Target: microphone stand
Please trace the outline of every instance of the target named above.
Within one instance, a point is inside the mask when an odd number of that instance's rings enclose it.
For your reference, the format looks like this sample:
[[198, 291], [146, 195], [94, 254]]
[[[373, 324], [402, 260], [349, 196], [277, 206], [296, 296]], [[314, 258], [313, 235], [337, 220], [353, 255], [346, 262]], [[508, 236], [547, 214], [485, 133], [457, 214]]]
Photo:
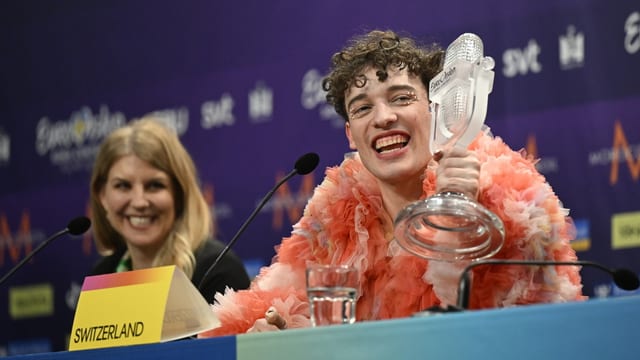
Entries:
[[456, 307], [462, 310], [467, 309], [469, 305], [471, 282], [470, 270], [475, 267], [483, 265], [510, 265], [533, 266], [585, 266], [594, 267], [609, 273], [618, 287], [627, 290], [636, 290], [640, 285], [640, 281], [637, 275], [631, 271], [626, 269], [616, 269], [614, 270], [596, 262], [581, 260], [574, 261], [516, 260], [508, 260], [492, 259], [473, 262], [466, 266], [461, 275], [459, 282], [458, 295]]

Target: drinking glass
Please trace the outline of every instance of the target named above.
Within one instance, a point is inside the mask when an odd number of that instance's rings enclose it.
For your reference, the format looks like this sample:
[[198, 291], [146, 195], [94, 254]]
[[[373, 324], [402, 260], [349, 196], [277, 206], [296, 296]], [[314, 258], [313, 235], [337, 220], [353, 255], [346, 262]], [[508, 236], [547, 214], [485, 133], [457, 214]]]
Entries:
[[357, 269], [353, 267], [342, 265], [310, 265], [306, 271], [307, 293], [310, 306], [310, 318], [313, 327], [320, 326], [340, 324], [353, 324], [356, 320], [356, 307], [358, 283], [359, 278]]

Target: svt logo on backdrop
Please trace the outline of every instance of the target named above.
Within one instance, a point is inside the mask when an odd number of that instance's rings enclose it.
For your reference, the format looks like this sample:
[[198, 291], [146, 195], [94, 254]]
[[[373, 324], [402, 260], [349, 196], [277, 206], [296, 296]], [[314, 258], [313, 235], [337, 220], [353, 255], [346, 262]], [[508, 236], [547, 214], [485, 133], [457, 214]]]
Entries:
[[538, 57], [541, 51], [541, 47], [538, 44], [535, 39], [530, 39], [527, 46], [523, 49], [515, 48], [505, 50], [502, 57], [504, 66], [503, 67], [502, 72], [505, 77], [511, 78], [520, 75], [525, 75], [529, 73], [538, 73], [542, 71], [542, 65], [538, 62]]

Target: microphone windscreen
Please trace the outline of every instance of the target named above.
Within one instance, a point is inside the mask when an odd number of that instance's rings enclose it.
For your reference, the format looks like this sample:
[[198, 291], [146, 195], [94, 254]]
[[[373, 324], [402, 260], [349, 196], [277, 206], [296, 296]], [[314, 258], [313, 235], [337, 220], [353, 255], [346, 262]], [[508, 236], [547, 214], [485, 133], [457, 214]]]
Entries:
[[70, 234], [75, 235], [79, 235], [85, 233], [89, 228], [91, 224], [91, 222], [87, 217], [81, 216], [70, 221], [67, 227], [67, 230], [68, 228]]
[[319, 162], [319, 156], [315, 153], [307, 153], [299, 158], [296, 162], [294, 168], [298, 174], [305, 175], [313, 171], [317, 166]]
[[630, 291], [638, 289], [640, 286], [640, 281], [635, 273], [627, 269], [618, 269], [613, 271], [613, 279], [615, 284], [621, 289]]

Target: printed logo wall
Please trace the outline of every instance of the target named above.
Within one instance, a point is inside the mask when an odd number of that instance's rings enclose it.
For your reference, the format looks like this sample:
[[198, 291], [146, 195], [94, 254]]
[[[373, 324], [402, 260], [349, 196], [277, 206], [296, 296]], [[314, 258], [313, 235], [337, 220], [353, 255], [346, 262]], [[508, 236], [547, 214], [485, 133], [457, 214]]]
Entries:
[[[457, 15], [460, 4], [449, 3], [433, 7], [418, 1], [406, 5], [408, 12], [381, 12], [382, 2], [371, 1], [366, 8], [343, 2], [300, 3], [293, 1], [277, 10], [269, 4], [215, 3], [176, 5], [169, 1], [56, 3], [47, 10], [17, 1], [3, 3], [0, 13], [17, 15], [2, 22], [1, 43], [9, 51], [0, 60], [2, 96], [0, 103], [0, 273], [6, 273], [39, 244], [78, 215], [88, 214], [88, 188], [91, 166], [100, 141], [113, 129], [151, 112], [175, 128], [197, 163], [204, 192], [218, 223], [218, 238], [228, 242], [261, 198], [289, 170], [300, 155], [311, 151], [319, 153], [322, 163], [313, 173], [293, 179], [281, 188], [239, 240], [235, 249], [253, 274], [270, 261], [282, 236], [288, 235], [326, 167], [338, 164], [348, 149], [342, 121], [325, 102], [321, 82], [331, 56], [351, 35], [375, 28], [393, 28], [445, 46], [462, 32], [477, 32], [485, 42], [485, 53], [496, 59], [496, 78], [489, 102], [488, 126], [514, 148], [523, 148], [540, 159], [538, 165], [572, 215], [578, 230], [573, 244], [580, 258], [640, 272], [640, 84], [640, 6], [631, 0], [614, 2], [561, 0], [544, 4], [503, 2], [498, 11], [476, 1], [464, 5], [466, 15]], [[66, 349], [80, 284], [98, 257], [90, 233], [79, 237], [64, 236], [43, 250], [0, 289], [0, 354], [15, 354]], [[584, 268], [585, 292], [593, 297], [627, 295], [615, 287], [606, 274]]]

